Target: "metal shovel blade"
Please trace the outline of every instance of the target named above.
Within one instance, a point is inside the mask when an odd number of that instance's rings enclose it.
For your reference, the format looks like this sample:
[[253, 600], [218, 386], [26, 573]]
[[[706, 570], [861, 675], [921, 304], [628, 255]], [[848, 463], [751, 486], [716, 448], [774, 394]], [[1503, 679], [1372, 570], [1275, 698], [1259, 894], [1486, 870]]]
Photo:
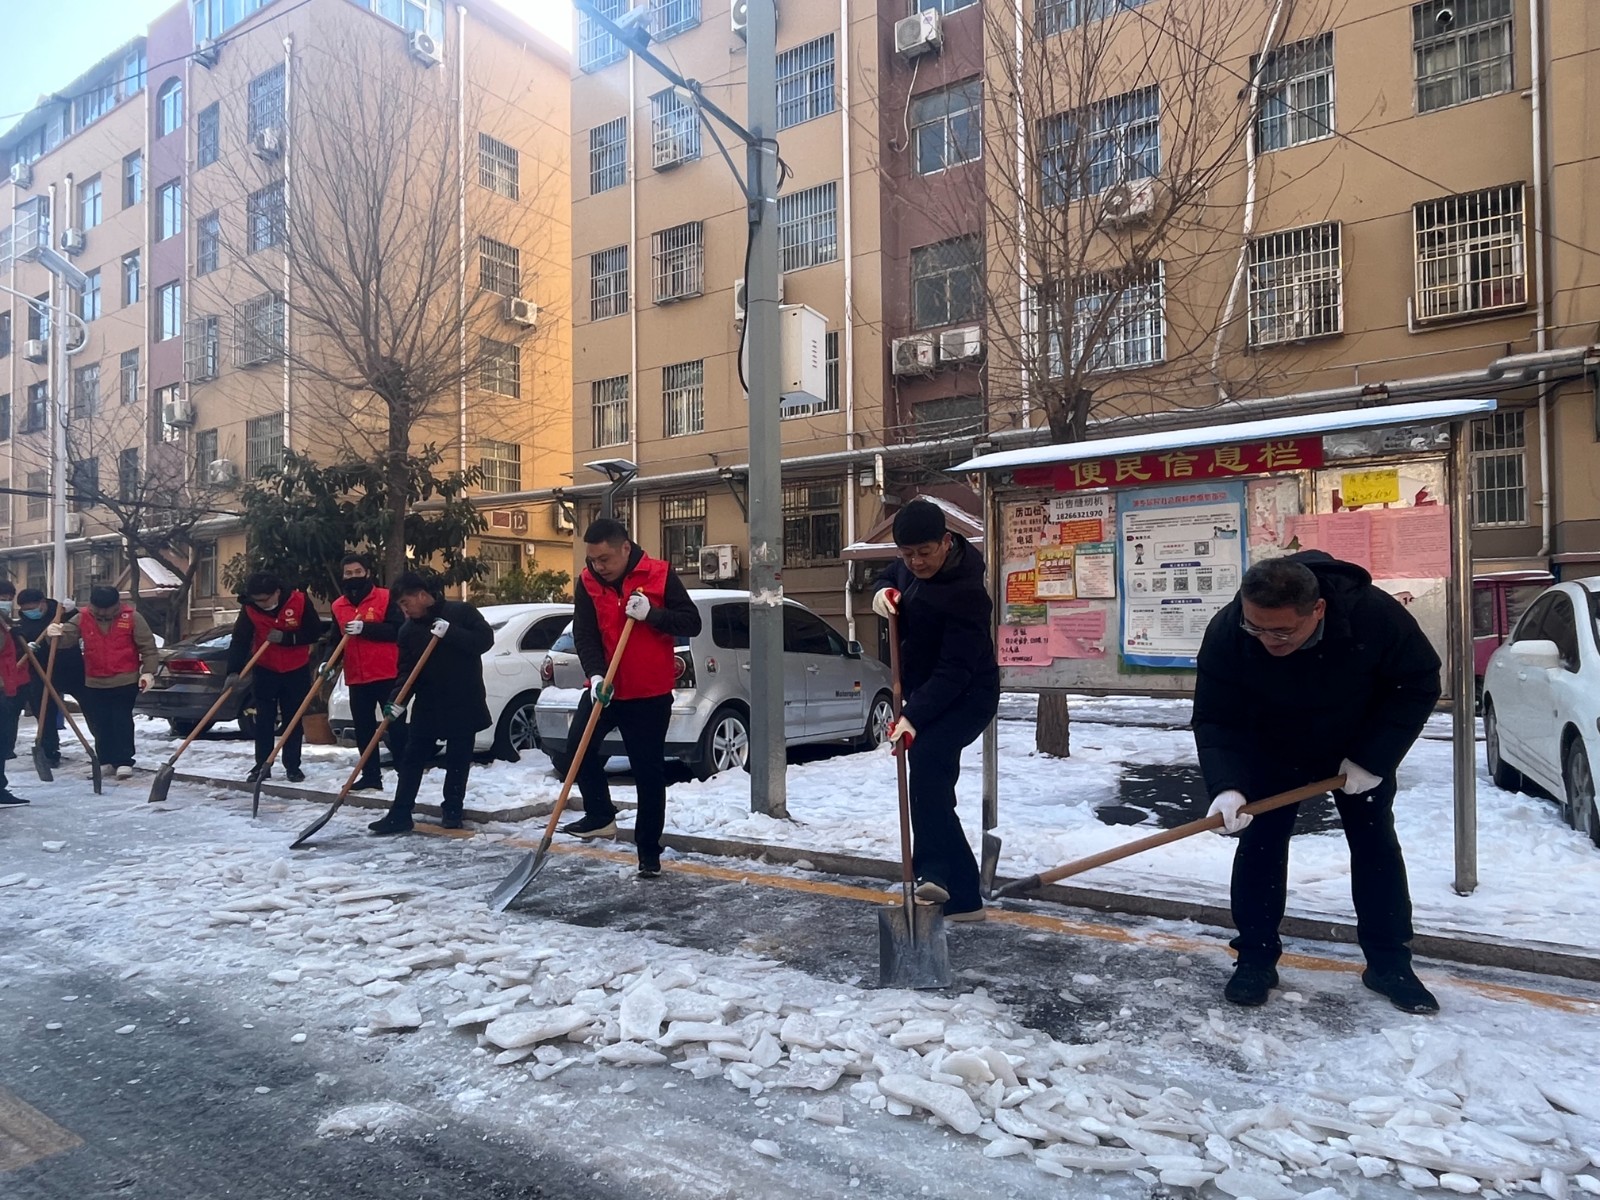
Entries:
[[898, 904], [879, 910], [880, 986], [925, 990], [946, 988], [953, 982], [943, 915], [936, 906], [913, 905], [909, 925], [906, 905]]
[[103, 780], [101, 763], [97, 756], [91, 753], [90, 757], [92, 777], [92, 790], [94, 794], [99, 795], [103, 794]]
[[32, 749], [32, 758], [34, 767], [40, 780], [47, 783], [53, 781], [53, 772], [43, 746], [36, 743]]
[[529, 852], [494, 890], [486, 902], [493, 912], [502, 912], [524, 892], [542, 870], [548, 859], [549, 840], [546, 840], [537, 851]]
[[984, 896], [993, 897], [995, 880], [1002, 843], [1000, 837], [992, 833], [985, 832], [982, 837], [982, 848], [980, 870], [980, 885]]
[[148, 803], [158, 803], [163, 802], [167, 799], [174, 774], [174, 767], [170, 762], [159, 767], [156, 771], [148, 798]]

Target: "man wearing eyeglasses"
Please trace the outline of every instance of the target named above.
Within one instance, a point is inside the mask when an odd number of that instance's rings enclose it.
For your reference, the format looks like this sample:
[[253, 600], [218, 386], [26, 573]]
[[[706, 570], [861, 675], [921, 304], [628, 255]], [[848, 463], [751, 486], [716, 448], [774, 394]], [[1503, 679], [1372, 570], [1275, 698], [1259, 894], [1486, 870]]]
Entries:
[[1289, 843], [1298, 805], [1253, 817], [1240, 811], [1247, 803], [1339, 774], [1347, 780], [1334, 798], [1350, 851], [1352, 890], [1360, 943], [1368, 963], [1362, 981], [1406, 1013], [1435, 1013], [1439, 1005], [1411, 969], [1411, 907], [1405, 866], [1393, 819], [1397, 771], [1440, 697], [1440, 659], [1407, 608], [1373, 584], [1367, 570], [1314, 550], [1264, 561], [1246, 571], [1238, 596], [1210, 622], [1199, 653], [1193, 724], [1203, 777], [1226, 832], [1237, 836], [1231, 891], [1237, 965], [1223, 995], [1235, 1005], [1261, 1006], [1278, 982], [1276, 964], [1283, 950], [1278, 931], [1286, 906]]

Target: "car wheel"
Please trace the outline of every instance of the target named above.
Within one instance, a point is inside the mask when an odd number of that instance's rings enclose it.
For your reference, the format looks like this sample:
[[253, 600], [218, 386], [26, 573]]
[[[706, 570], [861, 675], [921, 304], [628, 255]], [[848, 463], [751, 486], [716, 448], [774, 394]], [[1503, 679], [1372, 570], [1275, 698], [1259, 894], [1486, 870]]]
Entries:
[[1566, 787], [1566, 805], [1569, 818], [1574, 828], [1587, 835], [1596, 847], [1600, 847], [1600, 811], [1597, 811], [1595, 781], [1586, 749], [1580, 736], [1572, 736], [1564, 755], [1564, 776]]
[[855, 744], [858, 750], [872, 750], [882, 745], [887, 736], [888, 728], [893, 718], [892, 698], [888, 692], [880, 692], [873, 700], [869, 712], [865, 731]]
[[1503, 790], [1515, 793], [1523, 790], [1523, 779], [1520, 773], [1506, 764], [1501, 756], [1497, 716], [1492, 700], [1485, 696], [1483, 707], [1487, 766], [1495, 786]]
[[536, 749], [535, 726], [535, 708], [539, 692], [529, 691], [515, 696], [504, 708], [497, 723], [493, 748], [496, 757], [514, 761], [521, 752], [530, 751]]
[[748, 767], [750, 744], [748, 719], [741, 710], [731, 707], [724, 707], [715, 712], [702, 734], [698, 758], [694, 766], [697, 779], [704, 780], [723, 771]]
[[178, 719], [168, 719], [170, 733], [175, 737], [180, 739], [188, 737], [195, 729], [198, 723], [192, 720]]
[[546, 751], [555, 774], [565, 780], [573, 762], [571, 756], [565, 753], [556, 751]]

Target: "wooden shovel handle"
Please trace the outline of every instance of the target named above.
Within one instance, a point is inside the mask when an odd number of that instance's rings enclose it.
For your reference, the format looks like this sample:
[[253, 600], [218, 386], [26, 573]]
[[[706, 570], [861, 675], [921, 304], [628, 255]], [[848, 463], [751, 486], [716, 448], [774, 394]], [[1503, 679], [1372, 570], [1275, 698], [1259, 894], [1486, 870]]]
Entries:
[[[902, 885], [908, 894], [913, 881], [911, 822], [908, 771], [908, 745], [893, 749], [896, 766], [901, 849]], [[891, 682], [891, 697], [893, 720], [898, 722], [902, 716], [903, 696], [897, 610], [892, 610], [887, 619]]]
[[292, 716], [265, 761], [266, 766], [273, 764], [295, 729], [299, 724], [320, 692], [323, 683], [333, 677], [351, 635], [345, 634], [341, 638], [321, 670], [316, 674], [306, 695]]
[[[231, 687], [224, 687], [216, 700], [167, 761], [167, 766], [172, 766], [187, 749], [205, 730], [238, 684]], [[262, 645], [255, 651], [239, 674], [239, 682], [241, 683], [272, 643], [263, 639]]]
[[[603, 705], [594, 702], [576, 750], [571, 757], [568, 769], [558, 798], [551, 812], [543, 838], [547, 844], [553, 837], [558, 823], [565, 810], [573, 786], [599, 721]], [[614, 650], [602, 683], [602, 689], [610, 688], [620, 665], [624, 651], [636, 622], [632, 617], [626, 621]]]
[[[392, 722], [390, 717], [385, 713], [335, 801], [336, 806], [342, 802], [359, 778], [369, 760], [377, 749]], [[393, 703], [403, 708], [408, 701], [419, 677], [434, 651], [442, 639], [440, 635], [432, 635], [394, 698]]]
[[59, 693], [32, 650], [24, 643], [24, 652], [35, 671], [39, 672], [43, 680], [47, 695], [55, 702], [62, 712], [69, 726], [93, 761], [94, 751], [88, 739], [82, 732], [72, 714], [66, 707]]
[[38, 732], [40, 736], [44, 735], [49, 708], [51, 690], [48, 685], [53, 680], [53, 670], [59, 648], [59, 637], [52, 639], [42, 680], [46, 686], [43, 690], [38, 708]]

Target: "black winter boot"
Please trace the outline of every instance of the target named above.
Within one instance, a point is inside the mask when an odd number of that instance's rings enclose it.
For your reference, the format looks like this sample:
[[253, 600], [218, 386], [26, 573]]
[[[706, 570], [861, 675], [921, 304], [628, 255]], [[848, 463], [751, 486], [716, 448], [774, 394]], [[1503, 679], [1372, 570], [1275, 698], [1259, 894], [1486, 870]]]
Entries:
[[1224, 998], [1230, 1003], [1245, 1007], [1256, 1007], [1264, 1005], [1268, 1001], [1270, 989], [1278, 987], [1279, 977], [1275, 968], [1240, 961], [1224, 990]]

